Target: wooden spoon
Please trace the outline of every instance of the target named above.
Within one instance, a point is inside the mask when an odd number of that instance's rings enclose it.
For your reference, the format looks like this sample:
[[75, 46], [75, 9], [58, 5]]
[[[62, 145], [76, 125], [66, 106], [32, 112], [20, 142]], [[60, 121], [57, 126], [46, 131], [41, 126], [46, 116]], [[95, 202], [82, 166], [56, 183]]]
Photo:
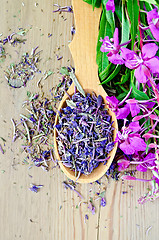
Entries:
[[[78, 80], [85, 92], [91, 93], [94, 91], [98, 97], [99, 94], [103, 97], [104, 103], [107, 103], [105, 99], [107, 95], [105, 91], [101, 85], [99, 85], [98, 71], [98, 67], [96, 63], [96, 47], [98, 36], [99, 25], [101, 12], [101, 8], [95, 8], [93, 12], [92, 6], [86, 3], [81, 0], [73, 0], [72, 2], [75, 20], [76, 32], [73, 40], [69, 46], [74, 60], [75, 66], [75, 73]], [[114, 148], [109, 154], [110, 157], [106, 164], [100, 163], [98, 167], [94, 169], [92, 173], [88, 175], [81, 174], [77, 182], [82, 183], [88, 183], [93, 182], [97, 180], [102, 177], [109, 168], [112, 162], [116, 152], [117, 144], [115, 144]], [[66, 176], [76, 182], [75, 172], [71, 170], [60, 162], [60, 156], [58, 152], [57, 135], [56, 128], [54, 131], [54, 141], [55, 153], [60, 166], [62, 170], [66, 175]], [[114, 136], [113, 140], [115, 140], [117, 128], [117, 121], [114, 113], [108, 110], [109, 115], [111, 115], [113, 123], [114, 131]], [[65, 95], [62, 100], [59, 106], [59, 112], [62, 107], [66, 106], [65, 100], [69, 98]], [[74, 84], [72, 84], [68, 91], [69, 95], [72, 95], [74, 92]], [[55, 120], [56, 125], [58, 121], [58, 113]]]

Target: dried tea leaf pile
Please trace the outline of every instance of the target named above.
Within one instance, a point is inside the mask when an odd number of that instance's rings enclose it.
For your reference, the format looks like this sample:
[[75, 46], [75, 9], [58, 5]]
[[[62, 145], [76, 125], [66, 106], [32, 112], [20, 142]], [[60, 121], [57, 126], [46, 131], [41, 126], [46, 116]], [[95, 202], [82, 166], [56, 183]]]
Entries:
[[112, 150], [114, 146], [113, 137], [113, 132], [114, 128], [112, 126], [111, 116], [107, 112], [107, 110], [102, 102], [102, 98], [99, 94], [98, 98], [94, 93], [84, 96], [79, 92], [75, 92], [71, 99], [66, 101], [67, 105], [60, 113], [58, 125], [57, 123], [56, 128], [58, 134], [57, 138], [58, 142], [58, 150], [62, 161], [65, 166], [70, 168], [75, 172], [75, 176], [79, 177], [81, 173], [82, 174], [90, 174], [99, 164], [101, 162], [105, 164], [109, 158], [108, 153]]

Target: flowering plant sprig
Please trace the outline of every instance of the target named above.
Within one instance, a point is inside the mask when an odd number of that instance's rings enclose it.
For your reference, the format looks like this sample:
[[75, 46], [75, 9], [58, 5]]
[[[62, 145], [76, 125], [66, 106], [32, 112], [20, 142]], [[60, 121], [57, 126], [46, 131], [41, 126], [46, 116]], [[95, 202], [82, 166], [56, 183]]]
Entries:
[[159, 137], [159, 60], [159, 4], [157, 0], [152, 1], [148, 0], [124, 0], [120, 1], [114, 0], [83, 0], [93, 5], [93, 8], [102, 5], [102, 14], [100, 24], [99, 35], [97, 45], [97, 61], [99, 73], [99, 77], [103, 86], [109, 95], [106, 99], [111, 110], [116, 114], [118, 121], [119, 129], [116, 140], [118, 143], [118, 147], [121, 152], [121, 157], [117, 162], [119, 171], [124, 171], [131, 165], [135, 165], [137, 171], [144, 172], [151, 171], [152, 175], [151, 179], [140, 179], [128, 175], [122, 176], [122, 180], [132, 180], [147, 181], [151, 183], [152, 191], [139, 200], [139, 203], [155, 199], [159, 196], [158, 192], [159, 182], [159, 145], [158, 141]]

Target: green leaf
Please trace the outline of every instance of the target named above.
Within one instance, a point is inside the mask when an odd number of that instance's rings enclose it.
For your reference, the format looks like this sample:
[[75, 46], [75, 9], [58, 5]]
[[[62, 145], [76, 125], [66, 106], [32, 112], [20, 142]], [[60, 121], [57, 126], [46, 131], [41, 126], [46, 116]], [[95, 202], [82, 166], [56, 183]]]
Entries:
[[73, 74], [73, 70], [69, 73], [70, 77], [74, 83], [77, 88], [78, 91], [85, 97], [86, 97], [85, 93], [82, 87], [78, 81], [74, 73]]
[[22, 30], [16, 33], [17, 34], [21, 36], [25, 36], [29, 30], [27, 29], [22, 29]]
[[76, 107], [76, 103], [74, 102], [72, 101], [74, 100], [66, 100], [67, 106], [72, 107], [70, 108], [74, 107], [72, 108]]
[[127, 95], [128, 91], [128, 90], [121, 85], [118, 86], [123, 90], [121, 91], [125, 92]]
[[156, 4], [156, 1], [154, 0], [139, 0], [141, 1], [148, 2], [146, 3], [152, 4]]
[[121, 7], [117, 5], [115, 7], [115, 12], [118, 18], [120, 23], [122, 23], [122, 14]]
[[96, 56], [96, 60], [98, 67], [99, 74], [107, 67], [109, 63], [107, 55], [107, 53], [103, 52], [100, 51], [100, 50], [102, 43], [103, 42], [100, 42], [101, 37], [103, 40], [105, 36], [109, 36], [111, 39], [113, 36], [110, 25], [106, 18], [106, 12], [104, 8], [103, 10], [100, 23], [98, 39], [97, 43], [96, 54], [97, 52]]
[[111, 27], [112, 35], [113, 35], [115, 30], [115, 26], [114, 13], [113, 13], [110, 11], [106, 11], [106, 18], [109, 23], [110, 27]]
[[155, 113], [159, 116], [159, 110], [155, 109]]
[[121, 101], [124, 99], [127, 94], [128, 93], [124, 92], [120, 94], [117, 96], [117, 98], [120, 102]]
[[3, 137], [0, 137], [0, 138], [3, 142], [7, 142], [6, 141]]
[[146, 93], [143, 92], [137, 89], [133, 82], [131, 80], [132, 89], [132, 93], [135, 99], [138, 100], [148, 100], [149, 98]]
[[106, 8], [106, 2], [107, 4], [108, 0], [102, 0], [102, 6], [104, 10], [105, 8], [106, 14], [106, 18], [108, 22], [110, 25], [112, 33], [113, 36], [115, 28], [115, 24], [114, 13], [111, 11], [107, 11]]
[[147, 2], [144, 3], [146, 4], [144, 4], [146, 8], [147, 11], [151, 11], [153, 9], [152, 5]]
[[[122, 2], [122, 30], [121, 43], [123, 43], [129, 41], [129, 37], [130, 31], [129, 22], [126, 16], [125, 9], [125, 4], [126, 3]], [[126, 46], [127, 45], [123, 46], [126, 47]]]
[[155, 39], [154, 38], [150, 29], [148, 29], [145, 31], [147, 35], [146, 34], [146, 38], [148, 35], [151, 39]]
[[121, 65], [117, 65], [115, 69], [109, 77], [100, 84], [105, 84], [112, 80], [119, 72], [121, 68]]
[[121, 78], [121, 81], [119, 82], [114, 83], [114, 85], [119, 85], [123, 84], [129, 80], [130, 76], [130, 71], [127, 67], [126, 70], [125, 76], [124, 74]]
[[113, 71], [115, 69], [115, 65], [110, 62], [108, 66], [99, 74], [99, 76], [101, 80], [102, 81], [107, 78], [107, 77], [110, 73], [112, 69]]
[[87, 3], [92, 5], [92, 0], [83, 0], [84, 2], [88, 2]]
[[101, 0], [92, 0], [93, 11], [95, 7], [98, 7], [99, 8], [101, 4]]
[[29, 91], [27, 91], [27, 97], [29, 98], [31, 96], [31, 92]]
[[92, 0], [92, 5], [94, 11], [95, 5], [96, 0]]
[[54, 72], [49, 70], [46, 74], [44, 78], [42, 79], [45, 80], [50, 76], [53, 74], [54, 74]]
[[130, 19], [131, 25], [131, 30], [130, 28], [131, 36], [131, 40], [132, 38], [131, 44], [132, 48], [133, 48], [135, 41], [135, 39], [137, 31], [138, 22], [139, 12], [139, 8], [137, 0], [128, 0], [127, 5], [128, 14]]
[[60, 72], [63, 76], [64, 75], [69, 76], [69, 72], [67, 68], [65, 67], [61, 67]]
[[100, 193], [99, 196], [100, 197], [102, 198], [106, 196], [105, 195], [106, 191], [104, 191]]
[[83, 0], [83, 1], [88, 3], [88, 4], [92, 5], [93, 9], [93, 11], [95, 7], [99, 8], [101, 4], [101, 0]]
[[96, 2], [95, 7], [99, 8], [101, 5], [101, 0], [96, 0]]

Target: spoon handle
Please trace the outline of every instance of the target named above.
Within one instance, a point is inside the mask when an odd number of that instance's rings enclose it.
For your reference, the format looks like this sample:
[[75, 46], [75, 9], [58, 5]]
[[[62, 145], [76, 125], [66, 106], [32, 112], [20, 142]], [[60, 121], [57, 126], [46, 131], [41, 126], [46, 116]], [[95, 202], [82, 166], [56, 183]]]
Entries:
[[95, 8], [93, 12], [92, 6], [82, 0], [72, 0], [73, 9], [75, 20], [75, 24], [76, 32], [74, 38], [70, 44], [69, 45], [70, 50], [74, 61], [75, 69], [76, 76], [81, 85], [84, 89], [90, 88], [93, 89], [98, 85], [99, 85], [98, 78], [98, 67], [96, 63], [96, 46], [98, 37], [100, 17], [102, 8]]

